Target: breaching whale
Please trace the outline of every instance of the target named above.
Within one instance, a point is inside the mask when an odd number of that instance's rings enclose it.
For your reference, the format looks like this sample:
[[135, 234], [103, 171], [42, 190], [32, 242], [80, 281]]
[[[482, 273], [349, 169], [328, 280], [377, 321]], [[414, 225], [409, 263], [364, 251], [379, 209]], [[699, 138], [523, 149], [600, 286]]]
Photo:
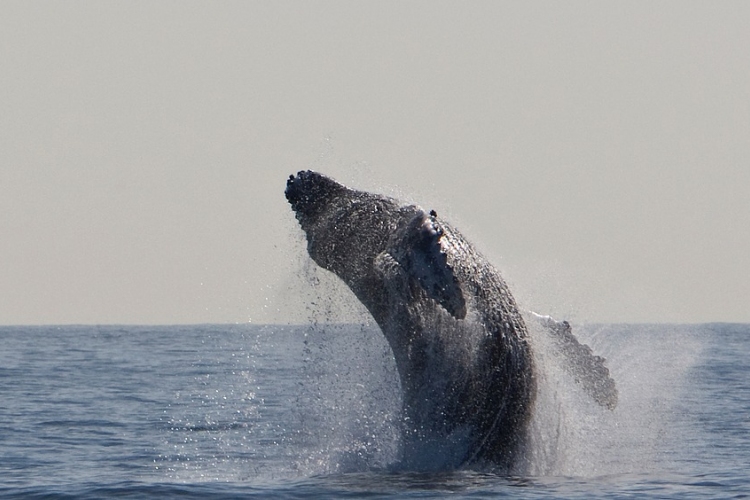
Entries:
[[[403, 391], [402, 440], [402, 464], [421, 464], [426, 453], [432, 463], [444, 469], [479, 463], [511, 470], [521, 454], [534, 403], [536, 381], [531, 346], [525, 321], [507, 285], [495, 268], [447, 221], [415, 205], [404, 204], [386, 196], [351, 189], [317, 172], [301, 171], [287, 179], [286, 196], [307, 239], [308, 254], [319, 266], [332, 272], [344, 281], [373, 317], [393, 351]], [[571, 358], [571, 371], [598, 403], [612, 409], [617, 401], [617, 391], [602, 358], [595, 356], [587, 346], [578, 343], [566, 322], [560, 323], [539, 315], [538, 321], [556, 335], [560, 351]]]

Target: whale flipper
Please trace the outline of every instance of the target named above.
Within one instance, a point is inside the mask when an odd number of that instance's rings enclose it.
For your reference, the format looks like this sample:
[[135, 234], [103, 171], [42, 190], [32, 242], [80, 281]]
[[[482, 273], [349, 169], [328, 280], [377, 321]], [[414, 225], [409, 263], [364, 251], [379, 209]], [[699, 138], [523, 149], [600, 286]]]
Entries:
[[559, 353], [567, 358], [567, 362], [562, 365], [565, 371], [569, 373], [582, 387], [587, 394], [591, 397], [601, 406], [614, 410], [618, 402], [618, 392], [614, 381], [611, 377], [608, 369], [605, 365], [605, 358], [595, 355], [588, 345], [580, 343], [573, 334], [569, 321], [557, 321], [549, 316], [545, 316], [532, 312], [531, 314], [534, 319], [551, 333], [551, 337]]
[[413, 219], [394, 235], [390, 242], [387, 252], [409, 275], [413, 277], [429, 298], [433, 299], [449, 312], [455, 319], [464, 319], [466, 315], [466, 302], [454, 270], [448, 262], [448, 257], [440, 242], [444, 233], [437, 220], [437, 216], [433, 210], [429, 216], [420, 210]]

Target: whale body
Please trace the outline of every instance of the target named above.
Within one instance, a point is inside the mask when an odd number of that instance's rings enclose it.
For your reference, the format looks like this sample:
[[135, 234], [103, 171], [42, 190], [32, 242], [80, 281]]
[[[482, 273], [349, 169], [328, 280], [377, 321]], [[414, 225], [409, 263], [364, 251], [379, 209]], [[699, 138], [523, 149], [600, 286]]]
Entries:
[[[317, 172], [301, 171], [288, 178], [285, 194], [306, 237], [308, 254], [319, 266], [332, 272], [344, 281], [373, 317], [393, 351], [403, 392], [401, 461], [408, 465], [424, 463], [425, 454], [438, 467], [451, 468], [480, 463], [510, 471], [521, 455], [534, 404], [535, 386], [534, 365], [527, 327], [511, 292], [498, 271], [450, 223], [418, 206], [401, 203], [390, 197], [351, 189]], [[559, 334], [560, 345], [581, 362], [574, 364], [573, 372], [599, 404], [612, 408], [616, 403], [616, 390], [602, 359], [574, 339], [567, 323], [558, 323], [547, 317], [539, 317], [542, 325]]]

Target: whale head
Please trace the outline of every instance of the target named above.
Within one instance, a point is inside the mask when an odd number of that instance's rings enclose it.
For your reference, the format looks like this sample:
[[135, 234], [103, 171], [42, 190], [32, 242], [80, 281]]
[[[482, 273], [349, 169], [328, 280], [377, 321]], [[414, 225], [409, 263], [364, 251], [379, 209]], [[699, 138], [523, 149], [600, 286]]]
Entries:
[[318, 265], [333, 272], [347, 284], [378, 321], [384, 317], [385, 295], [405, 300], [417, 289], [421, 289], [426, 297], [432, 298], [458, 320], [466, 316], [466, 305], [457, 279], [447, 259], [443, 242], [443, 224], [437, 222], [437, 215], [434, 211], [427, 213], [416, 205], [403, 205], [389, 197], [350, 189], [321, 174], [307, 170], [288, 177], [285, 194], [307, 238], [308, 253]]
[[390, 237], [404, 222], [410, 220], [419, 209], [413, 206], [402, 206], [395, 200], [388, 197], [351, 189], [319, 173], [307, 170], [288, 177], [285, 194], [306, 237], [308, 254], [320, 266], [334, 273], [347, 284], [373, 315], [377, 314], [382, 301], [382, 280], [373, 267], [375, 258], [386, 249]]

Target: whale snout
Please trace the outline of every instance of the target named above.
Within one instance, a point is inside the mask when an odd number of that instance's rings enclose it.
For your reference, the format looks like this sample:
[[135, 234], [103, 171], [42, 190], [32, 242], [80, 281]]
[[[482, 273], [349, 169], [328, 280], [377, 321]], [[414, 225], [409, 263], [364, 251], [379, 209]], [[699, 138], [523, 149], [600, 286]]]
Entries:
[[295, 175], [290, 175], [286, 183], [285, 195], [288, 201], [293, 204], [305, 198], [307, 194], [312, 190], [312, 186], [314, 183], [314, 175], [320, 176], [311, 171], [300, 171]]
[[313, 216], [319, 211], [331, 200], [345, 190], [344, 186], [321, 174], [310, 170], [300, 171], [296, 175], [290, 175], [286, 184], [285, 195], [292, 208], [298, 216]]
[[312, 203], [315, 190], [316, 178], [321, 176], [309, 170], [307, 171], [300, 171], [296, 175], [290, 175], [286, 184], [285, 195], [295, 213], [299, 214], [307, 211], [306, 208]]

